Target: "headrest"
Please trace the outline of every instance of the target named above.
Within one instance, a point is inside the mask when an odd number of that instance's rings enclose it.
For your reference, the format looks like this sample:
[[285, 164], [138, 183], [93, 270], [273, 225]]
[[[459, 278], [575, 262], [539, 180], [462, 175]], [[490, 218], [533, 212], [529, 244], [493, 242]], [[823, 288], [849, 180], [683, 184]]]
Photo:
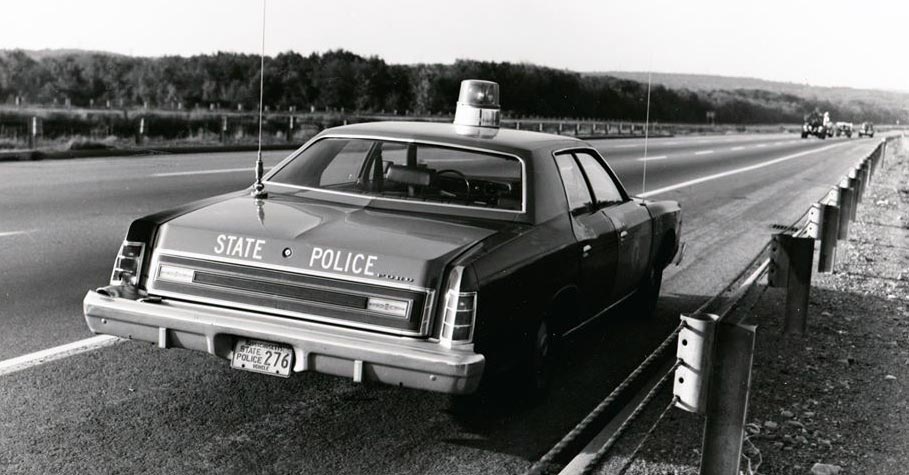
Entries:
[[429, 170], [412, 168], [405, 166], [392, 164], [388, 169], [385, 176], [386, 180], [408, 185], [428, 186], [431, 181], [431, 173]]

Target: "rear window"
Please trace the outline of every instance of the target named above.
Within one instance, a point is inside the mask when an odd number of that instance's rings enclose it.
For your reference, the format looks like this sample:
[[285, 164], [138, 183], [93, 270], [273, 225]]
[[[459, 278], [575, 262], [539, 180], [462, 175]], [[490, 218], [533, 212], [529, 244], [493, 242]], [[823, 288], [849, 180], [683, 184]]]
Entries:
[[270, 182], [301, 187], [394, 199], [420, 201], [465, 206], [519, 211], [523, 210], [523, 168], [521, 162], [514, 157], [453, 147], [358, 138], [326, 138], [315, 143], [303, 151], [269, 178]]

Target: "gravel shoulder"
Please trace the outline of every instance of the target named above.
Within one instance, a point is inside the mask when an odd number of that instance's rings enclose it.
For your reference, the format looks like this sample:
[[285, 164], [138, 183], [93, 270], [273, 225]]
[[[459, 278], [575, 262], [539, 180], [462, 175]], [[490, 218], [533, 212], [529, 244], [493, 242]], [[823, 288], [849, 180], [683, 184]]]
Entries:
[[[805, 337], [782, 336], [785, 289], [758, 288], [764, 293], [751, 309], [747, 322], [758, 326], [745, 442], [741, 470], [746, 474], [909, 474], [909, 322], [909, 145], [895, 141], [889, 147], [885, 166], [874, 177], [859, 208], [856, 221], [851, 224], [849, 240], [839, 242], [835, 274], [813, 274], [809, 312], [809, 330]], [[672, 474], [697, 473], [704, 418], [673, 408], [644, 445], [627, 474]], [[670, 400], [670, 390], [665, 390], [636, 424], [635, 429], [617, 445], [603, 473], [615, 473], [639, 443], [642, 436]]]

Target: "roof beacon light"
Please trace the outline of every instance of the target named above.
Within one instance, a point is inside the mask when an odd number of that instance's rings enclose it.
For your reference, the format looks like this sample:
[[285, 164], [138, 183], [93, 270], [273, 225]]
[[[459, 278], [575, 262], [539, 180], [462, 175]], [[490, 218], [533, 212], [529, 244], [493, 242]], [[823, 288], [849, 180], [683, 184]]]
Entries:
[[479, 127], [498, 128], [500, 120], [499, 89], [499, 84], [489, 80], [462, 80], [454, 122], [454, 125]]

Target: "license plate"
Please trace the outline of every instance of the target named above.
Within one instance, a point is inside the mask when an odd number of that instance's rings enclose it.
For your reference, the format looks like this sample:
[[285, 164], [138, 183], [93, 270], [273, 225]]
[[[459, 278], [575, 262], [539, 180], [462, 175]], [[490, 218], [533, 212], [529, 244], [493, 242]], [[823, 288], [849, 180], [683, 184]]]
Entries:
[[292, 348], [286, 345], [258, 340], [238, 339], [236, 343], [231, 361], [232, 368], [283, 377], [289, 377], [293, 366], [294, 353]]

